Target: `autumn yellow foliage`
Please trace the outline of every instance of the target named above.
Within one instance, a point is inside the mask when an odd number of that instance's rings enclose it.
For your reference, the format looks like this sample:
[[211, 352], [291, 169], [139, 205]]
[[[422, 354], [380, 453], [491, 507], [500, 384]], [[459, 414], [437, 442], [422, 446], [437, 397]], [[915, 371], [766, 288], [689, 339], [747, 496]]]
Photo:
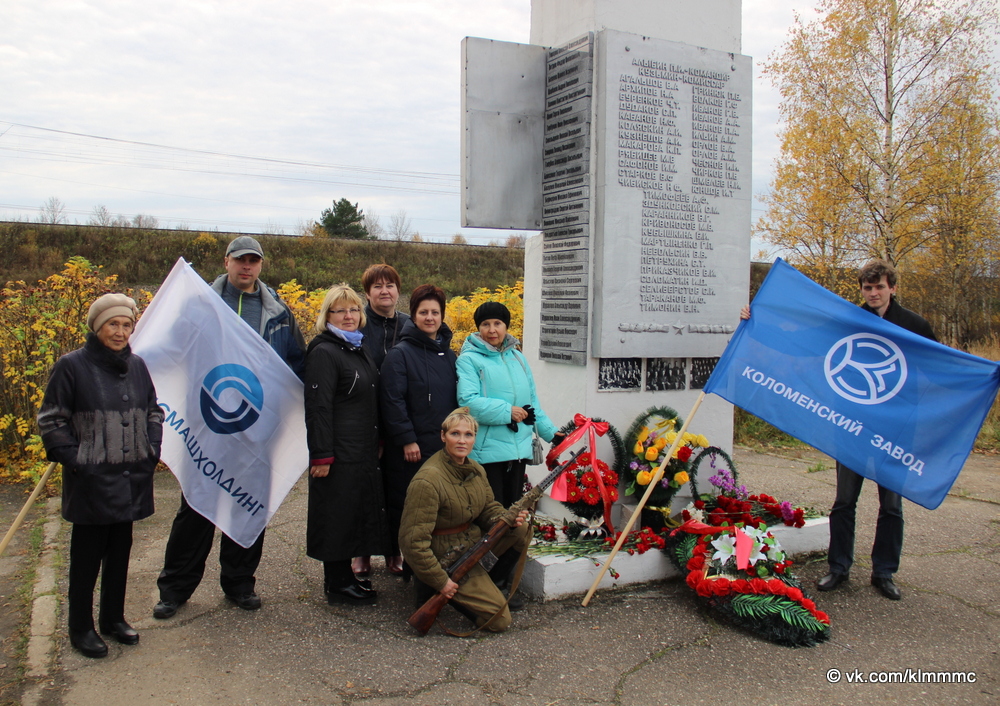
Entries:
[[504, 285], [491, 292], [485, 288], [478, 289], [466, 297], [454, 297], [447, 303], [445, 319], [453, 333], [452, 348], [457, 354], [468, 335], [478, 330], [473, 317], [475, 311], [481, 304], [491, 301], [502, 303], [510, 310], [511, 318], [508, 332], [520, 341], [523, 331], [523, 298], [524, 288], [523, 279], [519, 279], [513, 286]]
[[327, 289], [318, 289], [308, 292], [294, 279], [279, 286], [276, 291], [279, 296], [289, 307], [295, 317], [300, 329], [308, 342], [313, 336], [313, 329]]
[[[84, 257], [72, 257], [62, 271], [32, 285], [19, 281], [7, 283], [0, 295], [0, 480], [24, 480], [37, 482], [46, 465], [35, 421], [53, 363], [62, 355], [78, 348], [84, 343], [87, 331], [86, 318], [90, 305], [96, 298], [108, 292], [121, 291], [115, 275], [105, 276]], [[124, 292], [134, 298], [141, 310], [151, 297], [146, 291], [130, 289]]]

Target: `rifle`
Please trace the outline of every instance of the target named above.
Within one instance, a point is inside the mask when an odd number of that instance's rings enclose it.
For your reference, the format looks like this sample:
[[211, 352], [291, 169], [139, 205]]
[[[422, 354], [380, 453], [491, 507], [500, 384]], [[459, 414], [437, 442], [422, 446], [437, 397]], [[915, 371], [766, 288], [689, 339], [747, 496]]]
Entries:
[[[569, 459], [555, 468], [552, 472], [517, 501], [498, 519], [490, 530], [474, 545], [461, 556], [446, 570], [452, 580], [457, 583], [480, 561], [491, 559], [494, 564], [497, 558], [490, 552], [515, 525], [518, 514], [525, 509], [532, 509], [546, 488], [556, 480], [586, 447], [570, 454]], [[410, 616], [407, 622], [422, 635], [426, 634], [436, 620], [440, 612], [450, 599], [439, 592], [430, 598]]]

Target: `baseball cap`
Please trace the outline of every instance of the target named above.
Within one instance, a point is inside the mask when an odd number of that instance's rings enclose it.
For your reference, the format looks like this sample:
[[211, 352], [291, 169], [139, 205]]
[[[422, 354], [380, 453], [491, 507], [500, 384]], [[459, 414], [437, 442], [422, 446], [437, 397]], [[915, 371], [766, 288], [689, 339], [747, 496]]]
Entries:
[[248, 254], [255, 254], [264, 259], [263, 249], [257, 240], [249, 236], [239, 236], [229, 243], [225, 256], [238, 258]]

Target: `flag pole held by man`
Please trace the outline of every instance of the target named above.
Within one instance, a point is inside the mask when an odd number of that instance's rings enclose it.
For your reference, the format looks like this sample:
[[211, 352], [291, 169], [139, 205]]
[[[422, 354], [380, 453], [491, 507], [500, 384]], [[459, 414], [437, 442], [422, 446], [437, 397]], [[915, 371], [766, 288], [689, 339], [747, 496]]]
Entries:
[[881, 260], [868, 263], [859, 273], [859, 285], [866, 302], [860, 309], [823, 288], [778, 259], [753, 300], [753, 316], [744, 308], [743, 319], [705, 388], [837, 459], [837, 494], [830, 517], [830, 573], [818, 582], [819, 590], [831, 590], [847, 580], [852, 565], [856, 504], [865, 478], [876, 481], [881, 503], [872, 555], [872, 584], [887, 597], [897, 600], [902, 596], [891, 578], [898, 568], [903, 538], [902, 496], [931, 510], [939, 506], [961, 470], [1000, 386], [1000, 364], [937, 343], [929, 323], [895, 301], [896, 269]]
[[159, 619], [171, 618], [200, 584], [217, 526], [222, 532], [220, 552], [220, 583], [226, 597], [245, 610], [259, 609], [255, 573], [262, 555], [264, 528], [290, 489], [308, 466], [302, 410], [304, 343], [291, 311], [259, 277], [265, 254], [253, 237], [239, 236], [228, 245], [224, 260], [225, 271], [210, 287], [182, 258], [177, 262], [140, 321], [133, 339], [133, 350], [141, 350], [157, 388], [158, 400], [166, 415], [162, 458], [179, 479], [184, 494], [172, 527], [158, 584], [160, 599], [152, 614]]

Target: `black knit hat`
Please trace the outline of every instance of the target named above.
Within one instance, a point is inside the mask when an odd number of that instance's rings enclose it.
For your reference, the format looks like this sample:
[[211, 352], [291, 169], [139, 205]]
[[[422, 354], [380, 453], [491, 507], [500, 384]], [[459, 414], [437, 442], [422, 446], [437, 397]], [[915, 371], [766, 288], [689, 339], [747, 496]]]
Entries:
[[509, 328], [511, 315], [510, 312], [506, 306], [498, 302], [491, 302], [484, 303], [478, 307], [474, 314], [474, 319], [477, 329], [483, 321], [490, 319], [499, 319]]

